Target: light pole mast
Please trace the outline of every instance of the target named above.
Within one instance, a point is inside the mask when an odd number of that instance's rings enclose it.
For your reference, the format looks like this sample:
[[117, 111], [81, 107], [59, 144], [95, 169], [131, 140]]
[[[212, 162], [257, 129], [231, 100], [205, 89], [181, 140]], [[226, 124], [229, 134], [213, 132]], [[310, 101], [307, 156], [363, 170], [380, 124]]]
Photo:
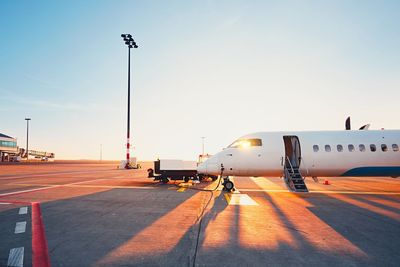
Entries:
[[28, 147], [29, 143], [29, 121], [32, 119], [30, 118], [25, 118], [25, 119], [27, 123], [26, 141], [26, 150], [27, 160], [28, 162], [29, 155], [28, 151], [30, 150], [28, 150], [29, 146]]
[[202, 139], [202, 156], [204, 156], [204, 145], [205, 137], [201, 137]]
[[133, 48], [138, 48], [138, 47], [133, 38], [131, 34], [121, 34], [121, 36], [128, 47], [128, 91], [127, 112], [127, 133], [126, 154], [126, 158], [127, 162], [125, 168], [129, 168], [129, 164], [130, 154], [129, 156], [130, 150], [130, 49]]

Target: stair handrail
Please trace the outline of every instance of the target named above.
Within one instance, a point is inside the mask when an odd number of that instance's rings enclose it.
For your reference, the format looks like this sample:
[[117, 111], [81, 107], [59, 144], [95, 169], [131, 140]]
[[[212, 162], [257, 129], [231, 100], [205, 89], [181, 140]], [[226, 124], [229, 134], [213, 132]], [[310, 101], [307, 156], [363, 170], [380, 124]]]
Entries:
[[292, 173], [294, 173], [294, 169], [292, 165], [288, 156], [286, 156], [286, 158], [289, 164], [292, 171]]

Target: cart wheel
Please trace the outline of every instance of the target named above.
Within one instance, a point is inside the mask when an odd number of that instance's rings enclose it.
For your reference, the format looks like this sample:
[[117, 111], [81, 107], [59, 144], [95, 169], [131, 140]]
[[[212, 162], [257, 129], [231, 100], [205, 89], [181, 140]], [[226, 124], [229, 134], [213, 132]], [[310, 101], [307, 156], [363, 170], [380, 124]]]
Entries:
[[167, 178], [162, 178], [162, 182], [165, 184], [169, 182], [169, 179]]
[[232, 181], [226, 181], [224, 184], [224, 189], [228, 192], [232, 192], [230, 191], [234, 190], [234, 185]]
[[184, 176], [186, 177], [184, 177], [184, 182], [187, 182], [185, 183], [189, 182], [189, 177]]

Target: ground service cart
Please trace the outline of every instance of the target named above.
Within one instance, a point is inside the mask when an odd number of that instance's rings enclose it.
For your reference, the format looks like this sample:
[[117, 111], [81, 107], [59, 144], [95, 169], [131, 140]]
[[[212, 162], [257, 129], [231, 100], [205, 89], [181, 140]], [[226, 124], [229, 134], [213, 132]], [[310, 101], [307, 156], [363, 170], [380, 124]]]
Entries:
[[147, 169], [149, 178], [154, 178], [154, 180], [158, 180], [164, 183], [168, 183], [170, 179], [171, 180], [183, 180], [187, 182], [191, 179], [197, 179], [197, 161], [188, 161], [169, 159], [161, 159], [154, 162], [154, 168]]

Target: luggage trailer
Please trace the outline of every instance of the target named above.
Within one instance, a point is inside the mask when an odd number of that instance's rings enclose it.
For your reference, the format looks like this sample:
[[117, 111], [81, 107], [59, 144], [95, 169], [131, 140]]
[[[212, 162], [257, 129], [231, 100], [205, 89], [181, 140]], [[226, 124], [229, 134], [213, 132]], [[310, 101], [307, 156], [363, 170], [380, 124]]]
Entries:
[[148, 169], [148, 178], [154, 178], [154, 180], [158, 180], [164, 183], [168, 183], [171, 180], [183, 180], [187, 182], [191, 179], [198, 179], [197, 168], [197, 161], [186, 161], [180, 160], [162, 159], [160, 160], [154, 161], [154, 169], [152, 168]]

